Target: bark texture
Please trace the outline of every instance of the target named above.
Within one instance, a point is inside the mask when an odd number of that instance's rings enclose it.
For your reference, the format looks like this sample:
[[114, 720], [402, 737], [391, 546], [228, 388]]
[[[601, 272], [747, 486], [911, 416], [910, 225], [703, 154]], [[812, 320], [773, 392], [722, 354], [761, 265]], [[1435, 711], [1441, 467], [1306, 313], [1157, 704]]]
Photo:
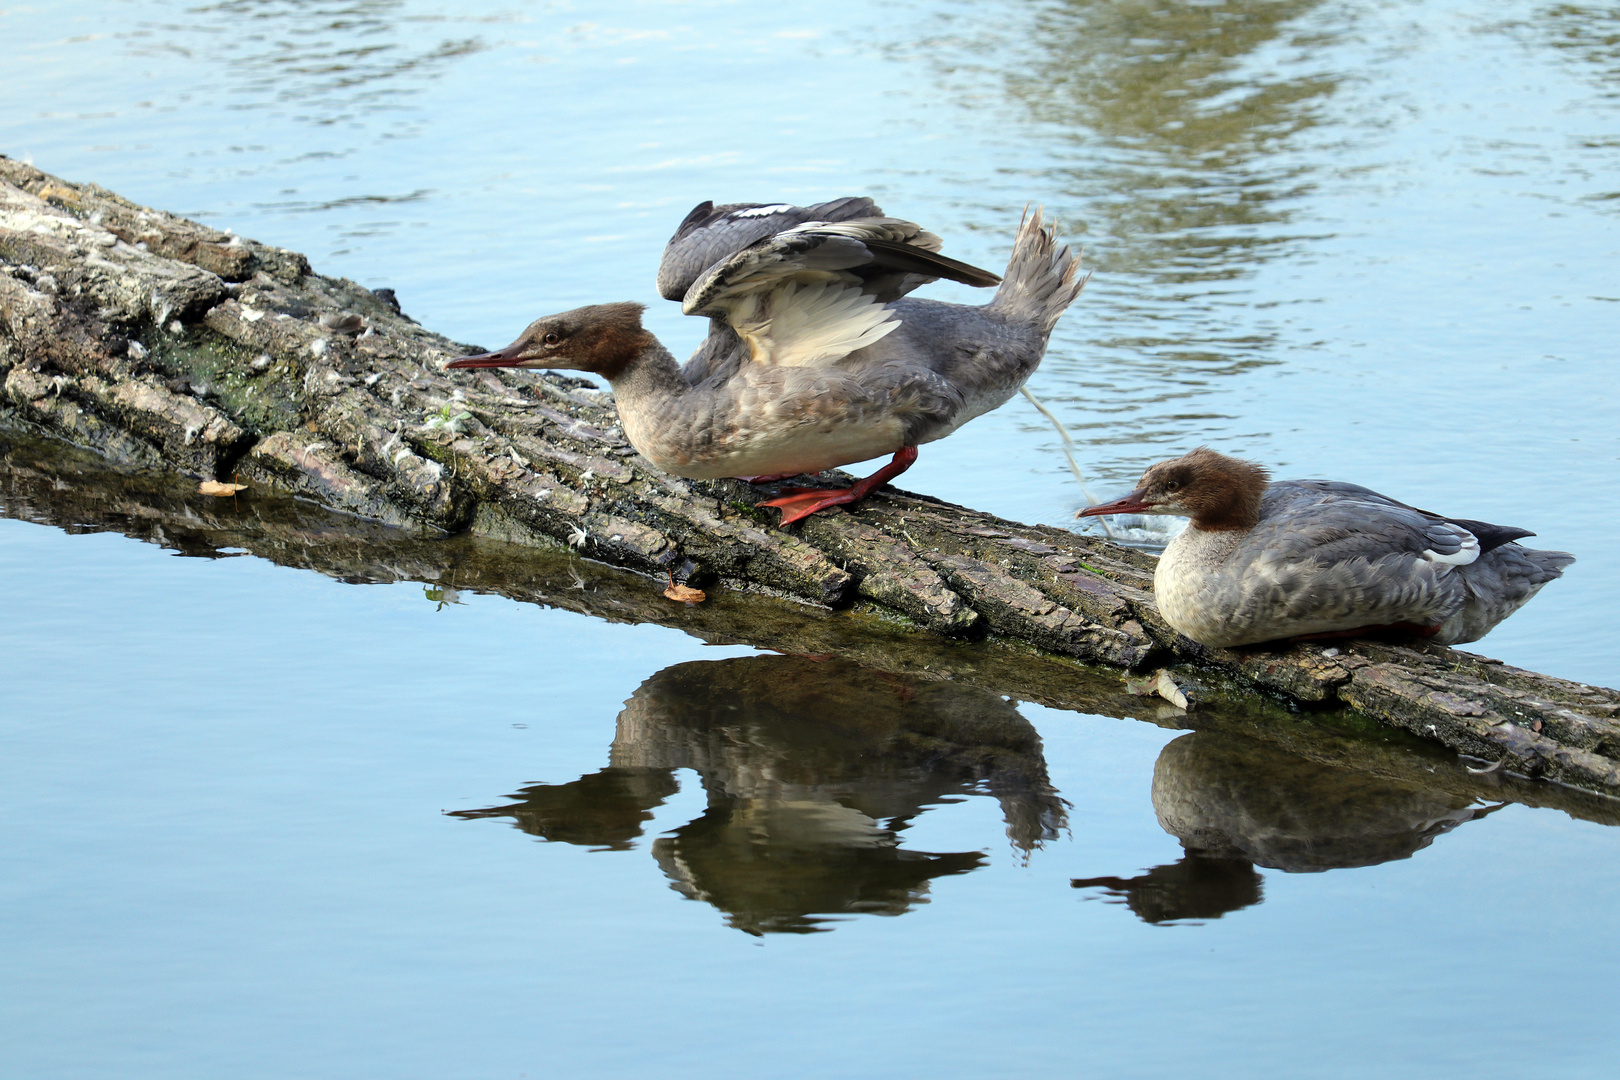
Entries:
[[[637, 456], [621, 434], [610, 396], [575, 378], [484, 370], [445, 376], [442, 363], [477, 347], [449, 342], [401, 314], [391, 295], [313, 273], [303, 255], [245, 240], [0, 157], [0, 410], [10, 419], [129, 466], [162, 468], [281, 490], [427, 538], [462, 533], [575, 552], [607, 564], [702, 587], [723, 585], [884, 616], [949, 641], [993, 637], [1061, 658], [1130, 669], [1185, 664], [1183, 680], [1247, 687], [1315, 706], [1343, 705], [1513, 771], [1620, 794], [1620, 695], [1445, 648], [1370, 643], [1214, 651], [1182, 638], [1160, 618], [1151, 596], [1152, 557], [1053, 527], [1023, 525], [890, 488], [854, 509], [823, 513], [783, 531], [774, 512], [753, 509], [761, 490], [738, 481], [697, 482], [666, 476]], [[737, 615], [748, 605], [735, 599], [706, 606], [705, 618]]]

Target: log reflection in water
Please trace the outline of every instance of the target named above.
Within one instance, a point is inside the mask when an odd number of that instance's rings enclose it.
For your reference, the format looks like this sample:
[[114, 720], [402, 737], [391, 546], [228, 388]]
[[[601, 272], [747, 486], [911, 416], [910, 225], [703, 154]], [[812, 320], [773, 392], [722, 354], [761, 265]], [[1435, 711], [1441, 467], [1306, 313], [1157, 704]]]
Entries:
[[1483, 817], [1506, 804], [1483, 806], [1466, 794], [1311, 760], [1236, 734], [1204, 731], [1182, 736], [1163, 747], [1155, 768], [1151, 797], [1161, 828], [1180, 839], [1187, 854], [1175, 863], [1156, 867], [1135, 878], [1102, 877], [1073, 879], [1074, 888], [1101, 888], [1124, 902], [1146, 922], [1213, 918], [1263, 900], [1262, 880], [1255, 865], [1296, 873], [1368, 866], [1409, 857], [1461, 823]]
[[830, 917], [860, 913], [897, 915], [924, 901], [932, 878], [971, 871], [985, 862], [982, 852], [926, 853], [902, 848], [901, 835], [910, 820], [927, 807], [986, 793], [999, 800], [1011, 843], [1026, 853], [1058, 835], [1066, 820], [1065, 805], [1049, 784], [1039, 736], [1008, 700], [977, 687], [873, 671], [846, 661], [795, 656], [760, 656], [674, 665], [645, 680], [621, 712], [607, 768], [568, 784], [526, 786], [511, 805], [455, 813], [462, 818], [510, 817], [520, 829], [542, 838], [611, 849], [629, 848], [657, 806], [676, 790], [676, 771], [690, 768], [701, 777], [709, 805], [703, 816], [652, 842], [652, 853], [679, 892], [725, 911], [729, 924], [752, 934], [819, 931]]
[[[198, 495], [195, 481], [166, 473], [119, 470], [100, 458], [5, 427], [0, 417], [0, 515], [78, 533], [113, 532], [192, 557], [215, 559], [248, 555], [351, 583], [428, 583], [425, 598], [439, 606], [453, 593], [486, 594], [614, 622], [661, 624], [713, 643], [749, 645], [797, 654], [836, 654], [845, 666], [863, 669], [851, 686], [906, 685], [925, 703], [951, 697], [1016, 716], [1005, 700], [1033, 701], [1054, 709], [1228, 733], [1321, 766], [1368, 777], [1366, 781], [1442, 791], [1459, 803], [1509, 800], [1609, 826], [1620, 825], [1620, 799], [1511, 775], [1506, 768], [1479, 774], [1454, 754], [1337, 711], [1301, 713], [1187, 666], [1175, 669], [1175, 680], [1197, 691], [1197, 708], [1186, 713], [1130, 694], [1116, 670], [1092, 668], [988, 641], [963, 643], [917, 634], [857, 613], [825, 611], [767, 597], [718, 589], [700, 606], [675, 603], [663, 597], [663, 584], [560, 551], [550, 552], [467, 535], [431, 540], [300, 501], [255, 491], [233, 500]], [[556, 806], [535, 814], [557, 840], [628, 848], [655, 807], [675, 789], [668, 767], [641, 774], [622, 771], [618, 760], [598, 778], [598, 797], [584, 800], [556, 788]], [[1031, 796], [1047, 782], [1037, 743], [1026, 756], [1041, 771], [1025, 775], [1027, 796], [1012, 799], [1018, 754], [1007, 748], [994, 763], [991, 791], [1001, 794], [1014, 842], [1027, 849], [1062, 812]], [[971, 733], [956, 739], [958, 757], [989, 739]], [[1520, 675], [1480, 664], [1511, 688]], [[1571, 715], [1545, 713], [1549, 723]], [[901, 744], [918, 738], [914, 726]]]

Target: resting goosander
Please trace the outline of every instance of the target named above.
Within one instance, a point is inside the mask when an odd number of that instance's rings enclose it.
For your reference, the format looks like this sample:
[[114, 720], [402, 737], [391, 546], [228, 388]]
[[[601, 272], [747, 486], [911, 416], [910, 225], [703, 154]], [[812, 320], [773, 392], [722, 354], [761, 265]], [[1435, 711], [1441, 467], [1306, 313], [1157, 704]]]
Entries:
[[[661, 296], [681, 300], [684, 313], [710, 317], [709, 337], [682, 368], [641, 322], [643, 304], [595, 304], [539, 319], [505, 349], [450, 361], [448, 368], [523, 367], [589, 371], [609, 380], [626, 436], [638, 452], [665, 472], [689, 478], [780, 479], [892, 454], [891, 463], [848, 489], [795, 489], [759, 505], [783, 508], [783, 526], [826, 507], [857, 501], [912, 465], [919, 444], [938, 439], [1009, 399], [1039, 365], [1053, 325], [1083, 287], [1078, 261], [1033, 212], [1020, 227], [1004, 279], [937, 253], [942, 241], [914, 224], [885, 216], [869, 198], [847, 198], [812, 206], [701, 203], [683, 221], [666, 248], [657, 277]], [[940, 277], [999, 289], [988, 305], [972, 306], [906, 298], [904, 293]]]
[[1083, 510], [1081, 517], [1127, 512], [1189, 516], [1192, 523], [1168, 545], [1155, 571], [1154, 592], [1161, 613], [1178, 631], [1207, 646], [1229, 647], [1290, 638], [1349, 637], [1391, 628], [1449, 646], [1480, 639], [1576, 559], [1568, 553], [1524, 548], [1512, 541], [1535, 534], [1521, 529], [1446, 517], [1413, 508], [1355, 484], [1314, 480], [1269, 482], [1266, 469], [1201, 447], [1181, 457], [1157, 463], [1145, 471], [1136, 490], [1117, 500]]

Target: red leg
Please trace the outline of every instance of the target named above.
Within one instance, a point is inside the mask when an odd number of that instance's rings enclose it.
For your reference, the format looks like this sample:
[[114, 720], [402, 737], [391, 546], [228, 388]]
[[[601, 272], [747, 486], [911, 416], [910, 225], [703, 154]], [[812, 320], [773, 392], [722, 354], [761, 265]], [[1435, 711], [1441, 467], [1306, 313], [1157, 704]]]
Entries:
[[916, 447], [906, 446], [897, 451], [889, 464], [847, 489], [791, 489], [789, 493], [774, 499], [763, 501], [756, 505], [776, 507], [783, 509], [782, 525], [792, 523], [829, 506], [855, 503], [909, 468], [917, 460], [918, 453]]

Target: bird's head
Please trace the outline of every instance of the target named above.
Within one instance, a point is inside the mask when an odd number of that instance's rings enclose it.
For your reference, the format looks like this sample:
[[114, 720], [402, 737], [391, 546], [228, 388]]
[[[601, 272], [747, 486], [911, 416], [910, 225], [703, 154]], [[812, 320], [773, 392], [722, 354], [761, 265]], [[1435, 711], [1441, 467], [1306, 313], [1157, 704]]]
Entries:
[[584, 306], [536, 320], [512, 344], [495, 351], [463, 357], [447, 362], [445, 369], [512, 367], [579, 370], [599, 374], [611, 381], [626, 369], [636, 356], [654, 339], [640, 324], [644, 305], [630, 302]]
[[1212, 529], [1252, 528], [1258, 520], [1260, 501], [1269, 482], [1267, 470], [1257, 464], [1228, 456], [1201, 447], [1182, 456], [1157, 463], [1145, 470], [1135, 490], [1119, 499], [1085, 509], [1077, 516], [1096, 516], [1120, 513], [1159, 514], [1191, 517], [1199, 528]]

